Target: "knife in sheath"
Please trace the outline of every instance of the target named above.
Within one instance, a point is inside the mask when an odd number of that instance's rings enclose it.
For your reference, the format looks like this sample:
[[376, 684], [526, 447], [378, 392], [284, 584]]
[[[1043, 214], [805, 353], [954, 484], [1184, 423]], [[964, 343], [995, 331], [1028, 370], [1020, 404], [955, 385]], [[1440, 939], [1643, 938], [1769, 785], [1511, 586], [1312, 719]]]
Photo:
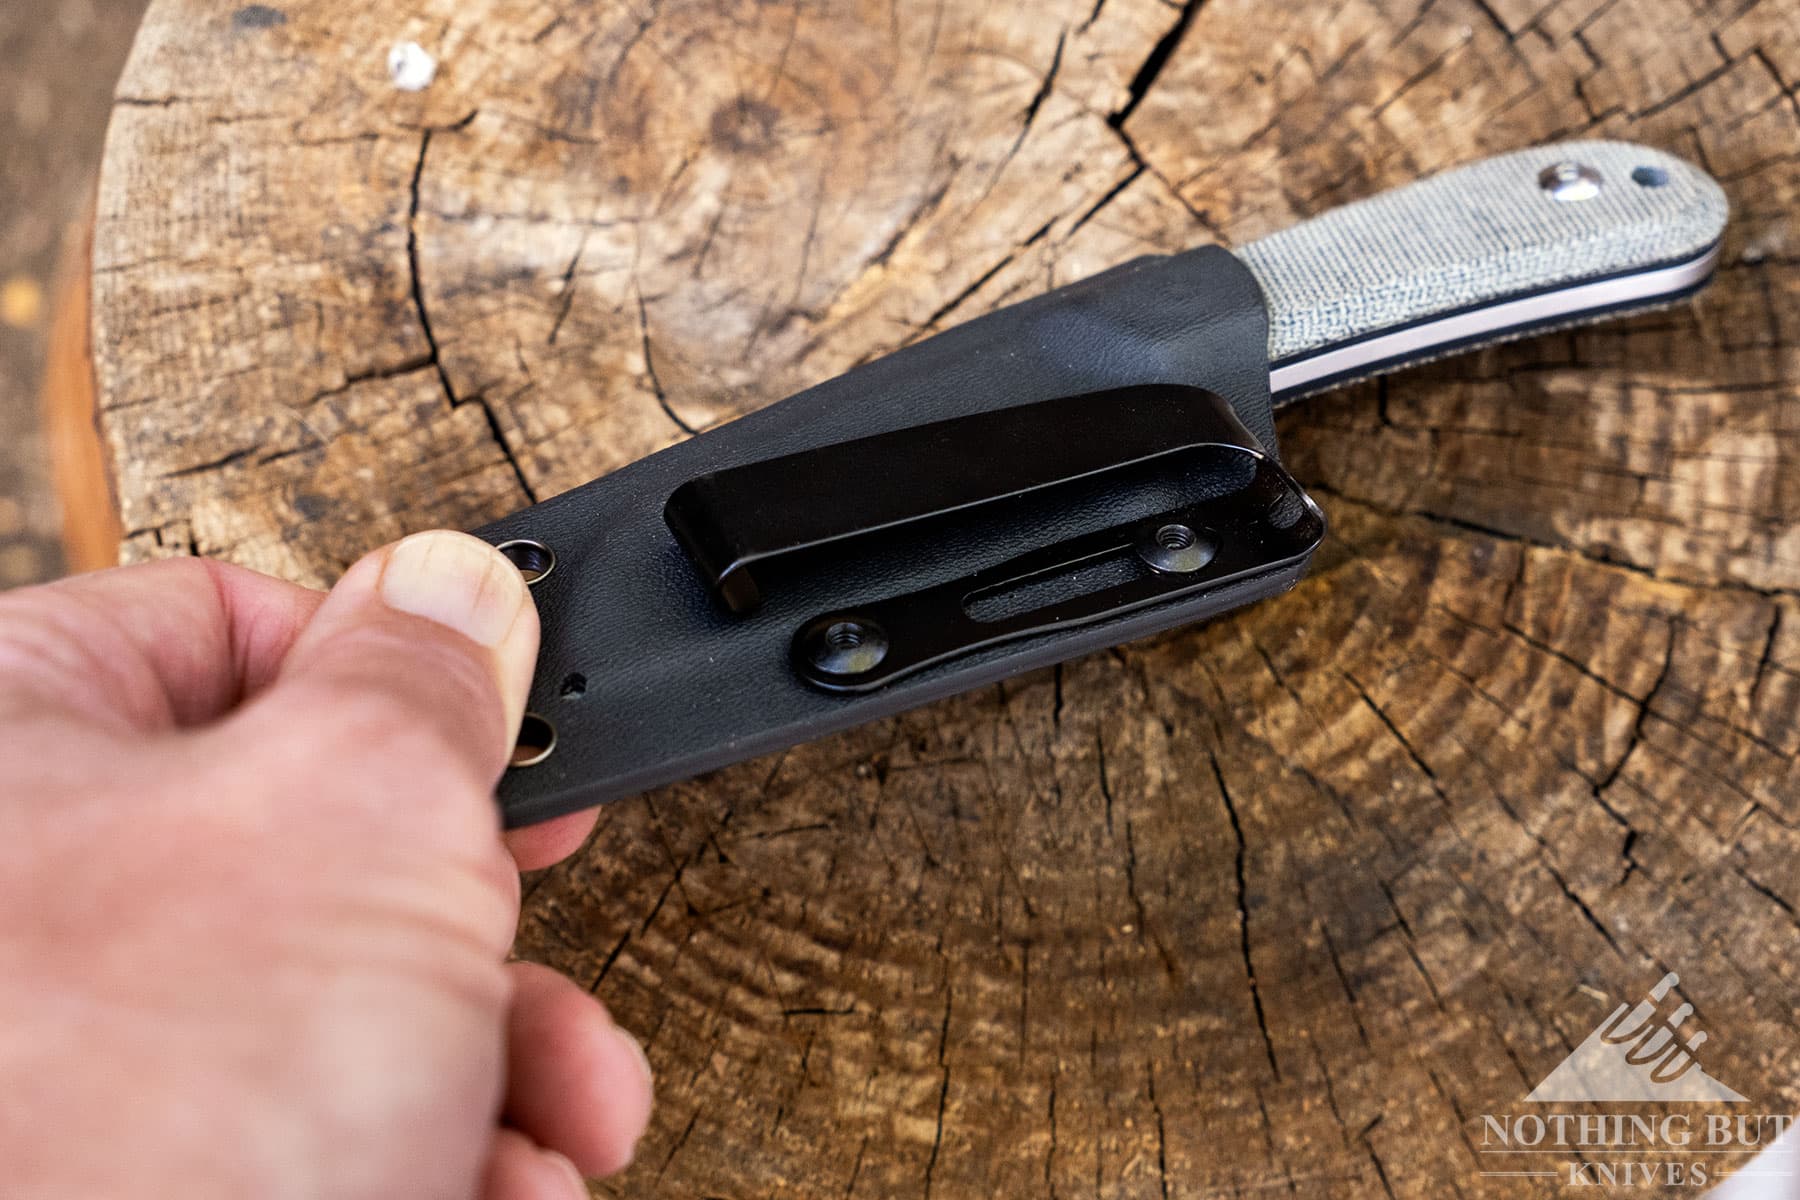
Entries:
[[1688, 162], [1645, 146], [1591, 140], [1532, 148], [1471, 164], [1338, 209], [1245, 246], [1146, 257], [965, 323], [478, 530], [526, 572], [541, 614], [544, 636], [525, 729], [498, 793], [509, 826], [532, 823], [807, 741], [987, 683], [1277, 595], [1297, 583], [1325, 532], [1322, 513], [1279, 462], [1272, 411], [1311, 392], [1481, 345], [1678, 301], [1709, 281], [1728, 210], [1718, 184]]

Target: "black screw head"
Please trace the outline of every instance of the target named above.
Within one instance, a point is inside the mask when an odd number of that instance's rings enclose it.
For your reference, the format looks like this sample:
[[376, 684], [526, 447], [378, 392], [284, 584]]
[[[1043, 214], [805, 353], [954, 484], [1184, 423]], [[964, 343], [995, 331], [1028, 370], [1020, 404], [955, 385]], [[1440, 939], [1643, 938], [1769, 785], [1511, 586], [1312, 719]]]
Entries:
[[1184, 524], [1171, 522], [1145, 528], [1137, 538], [1135, 549], [1140, 558], [1156, 572], [1168, 574], [1185, 574], [1201, 570], [1216, 555], [1218, 548], [1216, 540], [1208, 534]]
[[800, 651], [805, 660], [823, 674], [842, 677], [864, 674], [878, 666], [887, 656], [889, 644], [884, 630], [871, 620], [853, 617], [823, 617], [807, 625], [800, 637]]

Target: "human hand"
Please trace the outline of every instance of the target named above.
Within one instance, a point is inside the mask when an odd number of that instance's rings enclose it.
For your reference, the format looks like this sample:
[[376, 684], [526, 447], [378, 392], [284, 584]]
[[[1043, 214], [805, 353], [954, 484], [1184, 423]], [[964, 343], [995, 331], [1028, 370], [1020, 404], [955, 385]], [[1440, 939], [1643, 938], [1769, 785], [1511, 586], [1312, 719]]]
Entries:
[[593, 818], [557, 821], [501, 839], [493, 791], [522, 713], [539, 640], [536, 613], [518, 571], [477, 538], [440, 532], [416, 535], [362, 559], [327, 596], [226, 565], [194, 559], [157, 562], [0, 595], [0, 1194], [10, 1197], [456, 1198], [567, 1200], [586, 1194], [578, 1177], [622, 1169], [649, 1116], [651, 1078], [641, 1050], [588, 994], [544, 967], [504, 963], [519, 912], [518, 866], [542, 866], [574, 850]]

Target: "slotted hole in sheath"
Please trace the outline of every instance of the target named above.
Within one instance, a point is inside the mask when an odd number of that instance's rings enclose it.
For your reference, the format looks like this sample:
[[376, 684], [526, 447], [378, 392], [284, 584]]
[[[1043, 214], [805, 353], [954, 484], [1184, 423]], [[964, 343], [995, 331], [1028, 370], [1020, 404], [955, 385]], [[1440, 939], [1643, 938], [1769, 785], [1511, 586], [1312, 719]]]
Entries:
[[[1207, 448], [1119, 473], [1087, 477], [1035, 492], [784, 555], [781, 560], [753, 568], [765, 594], [775, 604], [785, 595], [817, 587], [822, 594], [853, 599], [897, 594], [969, 576], [1031, 550], [1230, 494], [1250, 483], [1256, 466], [1247, 456], [1221, 448]], [[1106, 585], [1067, 579], [1061, 587], [1052, 580], [1030, 581], [1041, 600], [1001, 601], [999, 593], [974, 595], [964, 604], [972, 619], [999, 620]], [[819, 504], [832, 504], [832, 496], [819, 496]], [[1111, 582], [1123, 582], [1133, 576], [1125, 573]]]
[[963, 609], [971, 619], [984, 624], [1003, 621], [1141, 578], [1147, 573], [1138, 557], [1127, 548], [1078, 563], [1028, 576], [973, 593], [964, 600]]

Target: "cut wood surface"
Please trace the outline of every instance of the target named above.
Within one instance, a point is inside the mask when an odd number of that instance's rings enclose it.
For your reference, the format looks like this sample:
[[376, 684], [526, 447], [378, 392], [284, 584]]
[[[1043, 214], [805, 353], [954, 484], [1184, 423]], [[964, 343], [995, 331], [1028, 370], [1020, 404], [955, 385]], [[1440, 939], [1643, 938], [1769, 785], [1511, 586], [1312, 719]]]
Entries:
[[[648, 1045], [660, 1103], [634, 1168], [598, 1195], [758, 1197], [1557, 1194], [1565, 1182], [1486, 1176], [1478, 1114], [1508, 1112], [1612, 1009], [1674, 969], [1709, 1034], [1704, 1067], [1771, 1113], [1800, 1106], [1800, 722], [1800, 228], [1800, 4], [1623, 0], [1258, 3], [1254, 0], [814, 3], [702, 0], [309, 0], [250, 5], [154, 0], [120, 88], [100, 193], [92, 262], [97, 405], [130, 559], [207, 553], [322, 586], [365, 550], [419, 527], [478, 525], [956, 322], [1142, 253], [1248, 240], [1340, 203], [1479, 156], [1561, 137], [1629, 137], [1693, 158], [1723, 181], [1735, 210], [1716, 284], [1693, 303], [1618, 323], [1531, 339], [1308, 400], [1281, 420], [1283, 451], [1333, 522], [1327, 549], [1296, 592], [1204, 627], [1119, 649], [608, 808], [582, 854], [530, 882], [518, 949], [589, 984]], [[437, 58], [436, 79], [416, 93], [391, 84], [388, 50], [408, 39]]]

